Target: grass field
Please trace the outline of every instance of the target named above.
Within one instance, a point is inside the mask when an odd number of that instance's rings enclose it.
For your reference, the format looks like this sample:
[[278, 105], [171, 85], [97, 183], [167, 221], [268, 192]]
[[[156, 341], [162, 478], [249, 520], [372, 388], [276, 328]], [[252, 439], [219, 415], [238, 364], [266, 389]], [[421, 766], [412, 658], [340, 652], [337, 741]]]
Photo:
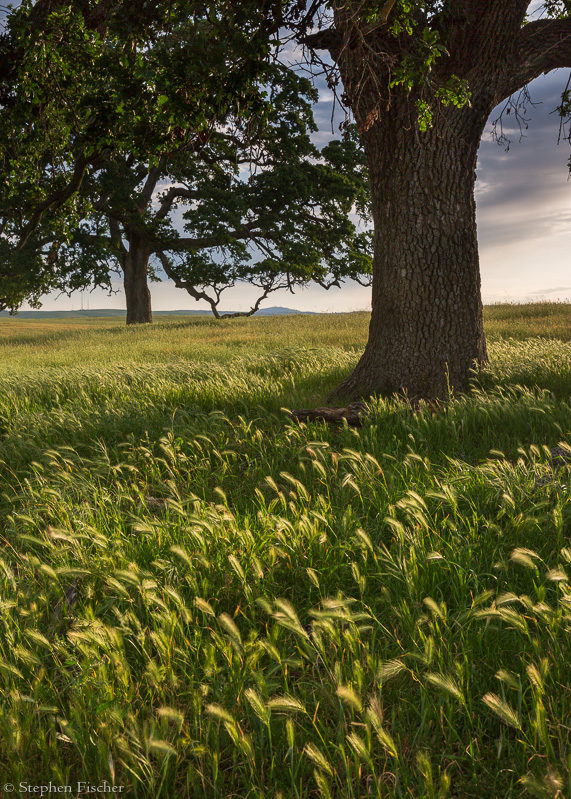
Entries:
[[571, 796], [571, 469], [551, 464], [550, 448], [571, 441], [571, 305], [489, 306], [485, 314], [491, 363], [465, 396], [456, 397], [436, 414], [426, 407], [416, 412], [397, 398], [374, 401], [371, 417], [361, 429], [293, 424], [283, 409], [323, 405], [326, 395], [354, 365], [367, 337], [368, 314], [255, 318], [218, 323], [206, 318], [167, 318], [147, 327], [125, 328], [120, 320], [0, 320], [0, 784], [70, 786], [75, 797], [78, 782], [112, 786], [122, 796], [275, 799], [384, 797], [478, 799]]

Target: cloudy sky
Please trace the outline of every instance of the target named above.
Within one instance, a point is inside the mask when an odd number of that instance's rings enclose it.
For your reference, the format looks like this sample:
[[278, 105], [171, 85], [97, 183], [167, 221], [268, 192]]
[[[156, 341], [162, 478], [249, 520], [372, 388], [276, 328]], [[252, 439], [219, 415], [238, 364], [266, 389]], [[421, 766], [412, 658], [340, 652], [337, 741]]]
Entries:
[[[528, 126], [520, 140], [520, 130], [508, 116], [503, 131], [512, 140], [508, 153], [491, 138], [491, 123], [481, 142], [477, 172], [476, 202], [484, 303], [542, 299], [571, 300], [571, 182], [567, 165], [571, 150], [567, 140], [557, 144], [560, 117], [553, 113], [568, 78], [569, 70], [558, 70], [534, 81], [529, 88], [533, 105], [528, 105], [526, 117]], [[307, 311], [350, 311], [370, 308], [370, 290], [354, 284], [346, 284], [343, 288], [326, 291], [318, 287], [310, 287], [293, 295], [286, 291], [274, 293], [263, 306], [280, 305]], [[165, 282], [151, 285], [154, 310], [197, 309], [203, 308], [184, 292]], [[331, 129], [332, 96], [325, 88], [315, 108], [315, 115], [319, 128], [315, 143], [320, 144], [336, 136]], [[83, 295], [83, 308], [125, 307], [119, 284], [119, 292], [111, 297], [99, 290]], [[248, 287], [240, 287], [228, 292], [225, 307], [229, 310], [241, 310], [248, 307], [253, 291]], [[70, 297], [45, 297], [44, 309], [78, 310], [81, 303], [80, 294]], [[490, 121], [499, 115], [497, 110], [490, 116]]]

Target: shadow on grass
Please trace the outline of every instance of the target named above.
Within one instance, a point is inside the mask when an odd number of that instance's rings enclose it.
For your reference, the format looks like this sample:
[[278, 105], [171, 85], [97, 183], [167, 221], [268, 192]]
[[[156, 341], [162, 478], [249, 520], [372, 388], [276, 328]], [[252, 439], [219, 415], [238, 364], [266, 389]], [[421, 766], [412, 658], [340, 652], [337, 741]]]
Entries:
[[[26, 475], [31, 461], [41, 461], [46, 450], [68, 447], [87, 460], [104, 447], [113, 461], [121, 462], [124, 444], [151, 446], [167, 433], [184, 442], [214, 434], [212, 448], [233, 451], [240, 468], [225, 467], [225, 480], [235, 485], [240, 494], [251, 498], [256, 482], [244, 484], [244, 476], [257, 461], [271, 471], [294, 468], [289, 445], [284, 450], [284, 436], [302, 441], [317, 440], [338, 451], [351, 447], [379, 458], [385, 455], [401, 460], [411, 450], [435, 464], [445, 465], [450, 457], [473, 465], [487, 457], [491, 449], [503, 451], [508, 459], [517, 458], [518, 448], [544, 444], [550, 447], [571, 437], [571, 377], [568, 363], [555, 361], [556, 351], [549, 351], [539, 367], [533, 357], [528, 363], [497, 365], [475, 377], [471, 390], [434, 412], [426, 406], [415, 413], [407, 402], [393, 398], [373, 400], [371, 417], [360, 431], [316, 422], [296, 427], [282, 410], [323, 405], [327, 395], [342, 379], [356, 358], [344, 352], [326, 361], [326, 350], [317, 349], [240, 359], [228, 367], [217, 364], [125, 368], [111, 367], [95, 370], [62, 371], [59, 380], [55, 374], [4, 382], [11, 387], [0, 401], [1, 433], [0, 458], [14, 475]], [[208, 495], [218, 483], [215, 455], [209, 478], [206, 469], [200, 483]], [[260, 444], [253, 447], [245, 430], [259, 431]], [[296, 428], [296, 435], [286, 433]]]
[[16, 348], [35, 347], [39, 347], [50, 344], [56, 344], [62, 342], [70, 342], [79, 338], [85, 335], [85, 329], [69, 330], [61, 329], [56, 332], [51, 331], [39, 332], [35, 334], [20, 334], [0, 338], [0, 344], [3, 346]]

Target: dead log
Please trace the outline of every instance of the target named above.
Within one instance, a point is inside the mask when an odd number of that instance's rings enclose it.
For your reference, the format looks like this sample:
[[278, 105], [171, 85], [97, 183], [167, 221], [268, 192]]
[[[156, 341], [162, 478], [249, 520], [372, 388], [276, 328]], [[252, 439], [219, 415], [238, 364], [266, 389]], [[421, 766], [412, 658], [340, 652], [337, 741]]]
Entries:
[[363, 423], [364, 419], [369, 413], [369, 406], [364, 402], [354, 402], [345, 407], [323, 407], [312, 409], [302, 409], [291, 411], [290, 415], [293, 420], [298, 422], [319, 421], [324, 421], [335, 424], [342, 424], [344, 418], [350, 426], [360, 427]]
[[550, 449], [551, 457], [549, 463], [552, 469], [555, 470], [567, 466], [571, 466], [571, 447], [566, 446], [565, 448], [560, 446], [556, 446]]

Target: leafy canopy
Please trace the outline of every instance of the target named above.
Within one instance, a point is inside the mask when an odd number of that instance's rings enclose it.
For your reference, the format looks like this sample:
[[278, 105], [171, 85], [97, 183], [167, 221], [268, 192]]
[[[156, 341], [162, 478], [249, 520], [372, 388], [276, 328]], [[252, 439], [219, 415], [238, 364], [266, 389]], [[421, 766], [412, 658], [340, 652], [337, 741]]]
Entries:
[[[271, 291], [316, 281], [327, 288], [349, 277], [368, 283], [372, 258], [371, 233], [357, 231], [348, 214], [354, 209], [365, 221], [368, 217], [368, 174], [358, 137], [353, 127], [343, 141], [333, 141], [319, 152], [308, 135], [316, 130], [311, 105], [318, 97], [308, 80], [275, 63], [269, 72], [265, 90], [272, 105], [266, 125], [254, 129], [241, 118], [229, 117], [208, 134], [199, 147], [180, 148], [162, 154], [156, 165], [133, 155], [112, 154], [82, 182], [80, 201], [89, 209], [67, 243], [58, 243], [57, 237], [50, 245], [64, 271], [88, 275], [104, 260], [110, 269], [124, 268], [127, 254], [137, 241], [144, 243], [145, 260], [152, 253], [178, 287], [186, 289], [194, 298], [207, 300], [216, 316], [222, 292], [239, 281], [247, 280], [262, 291], [253, 311]], [[106, 286], [112, 279], [99, 270]]]

